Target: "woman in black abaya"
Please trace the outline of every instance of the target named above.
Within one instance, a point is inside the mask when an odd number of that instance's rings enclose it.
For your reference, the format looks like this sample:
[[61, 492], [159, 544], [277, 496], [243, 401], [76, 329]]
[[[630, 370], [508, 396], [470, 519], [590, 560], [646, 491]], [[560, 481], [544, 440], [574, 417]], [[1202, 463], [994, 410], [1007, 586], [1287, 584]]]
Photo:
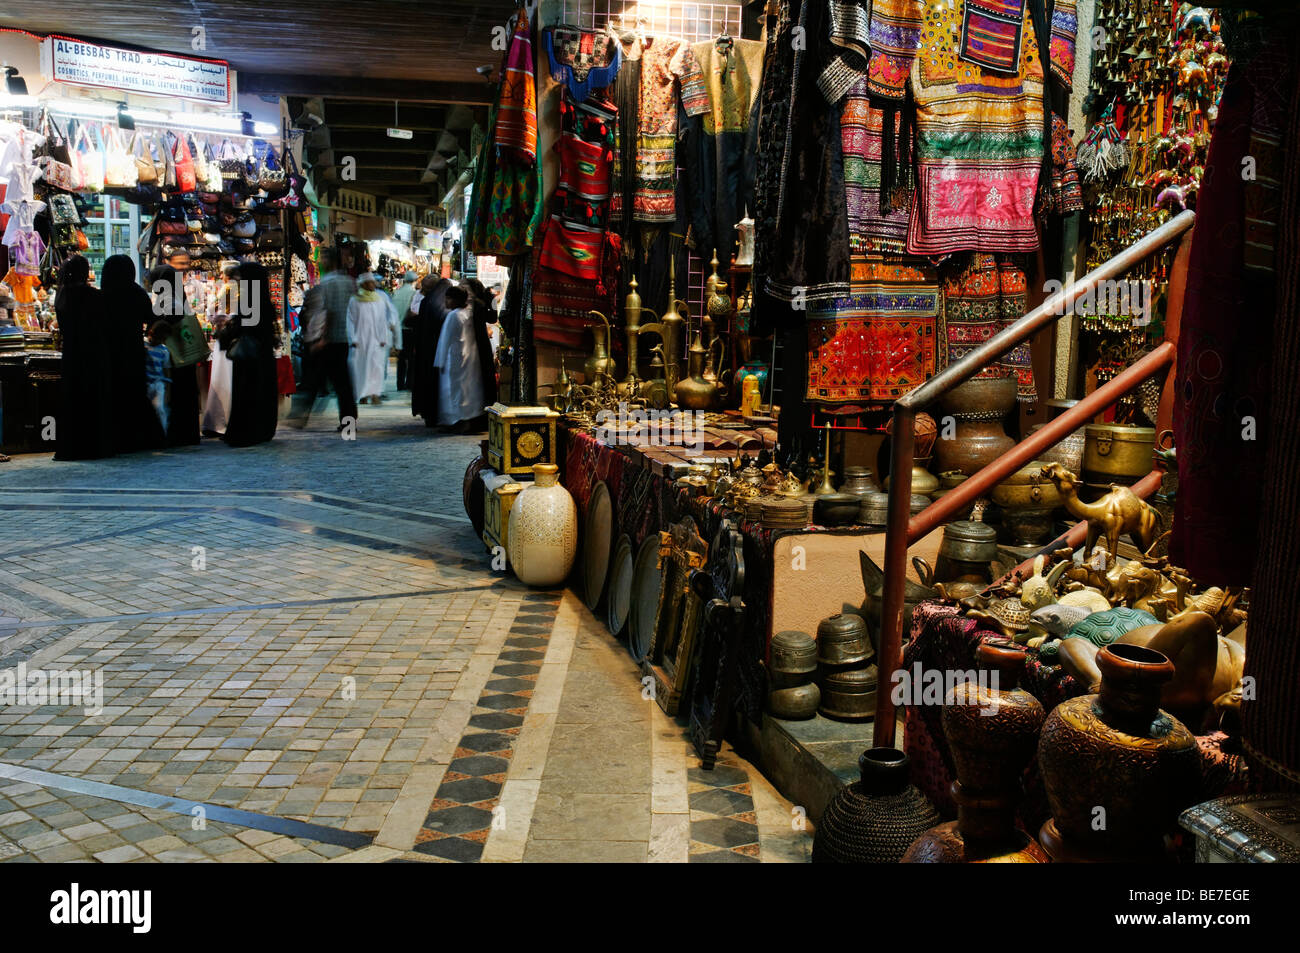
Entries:
[[[196, 363], [177, 366], [173, 354], [173, 364], [170, 370], [169, 405], [169, 417], [166, 442], [168, 446], [198, 445], [201, 441], [199, 422], [199, 389]], [[155, 311], [159, 318], [174, 326], [181, 322], [188, 309], [183, 275], [173, 267], [164, 264], [153, 268], [148, 275], [148, 287], [151, 293], [158, 292], [154, 297]]]
[[145, 375], [145, 354], [142, 330], [155, 320], [151, 298], [135, 280], [135, 263], [126, 255], [113, 255], [105, 261], [100, 277], [104, 309], [114, 426], [115, 452], [124, 453], [160, 447], [164, 444], [164, 433], [147, 395]]
[[89, 284], [89, 262], [79, 254], [66, 261], [60, 273], [55, 301], [55, 310], [62, 341], [60, 409], [55, 420], [55, 460], [81, 460], [108, 457], [114, 454], [115, 423], [103, 297], [102, 292]]
[[[437, 427], [438, 381], [433, 363], [446, 314], [444, 297], [446, 290], [453, 285], [448, 279], [430, 277], [418, 314], [414, 347], [408, 366], [408, 374], [410, 378], [412, 415], [422, 417], [428, 427]], [[404, 347], [410, 347], [412, 342], [404, 340]]]
[[228, 355], [233, 365], [230, 415], [223, 438], [228, 445], [236, 447], [250, 446], [273, 439], [277, 428], [279, 399], [274, 351], [279, 323], [270, 293], [269, 276], [266, 267], [256, 262], [244, 262], [239, 267], [240, 287], [249, 288], [254, 312], [232, 316], [227, 326]]

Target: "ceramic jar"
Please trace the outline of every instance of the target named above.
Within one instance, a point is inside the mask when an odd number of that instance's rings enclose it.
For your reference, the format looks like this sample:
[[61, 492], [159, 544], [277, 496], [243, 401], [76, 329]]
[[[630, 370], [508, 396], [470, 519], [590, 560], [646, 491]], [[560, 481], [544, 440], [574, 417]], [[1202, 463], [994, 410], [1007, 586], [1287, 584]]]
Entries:
[[1163, 854], [1163, 834], [1174, 830], [1179, 812], [1199, 799], [1200, 765], [1197, 741], [1185, 725], [1158, 707], [1162, 687], [1174, 677], [1175, 667], [1165, 655], [1136, 644], [1111, 644], [1098, 651], [1096, 661], [1101, 674], [1100, 692], [1067, 700], [1055, 708], [1044, 725], [1038, 749], [1040, 770], [1052, 816], [1040, 832], [1040, 840], [1055, 860], [1158, 860]]
[[561, 585], [568, 576], [576, 555], [577, 543], [577, 510], [573, 498], [565, 488], [558, 483], [558, 467], [553, 464], [535, 464], [533, 468], [534, 482], [519, 493], [512, 507], [508, 531], [507, 550], [514, 573], [526, 585], [545, 588]]
[[815, 863], [897, 863], [913, 840], [940, 819], [933, 805], [909, 782], [909, 761], [902, 751], [891, 748], [871, 748], [859, 757], [860, 778], [842, 789], [831, 799], [817, 825], [811, 859]]
[[[935, 443], [934, 455], [939, 472], [954, 470], [971, 475], [1013, 447], [1015, 442], [1004, 430], [1003, 421], [1016, 405], [1017, 384], [1014, 377], [972, 379], [961, 384], [940, 398], [939, 437]], [[946, 429], [943, 419], [946, 415], [954, 418], [953, 435], [945, 440]]]

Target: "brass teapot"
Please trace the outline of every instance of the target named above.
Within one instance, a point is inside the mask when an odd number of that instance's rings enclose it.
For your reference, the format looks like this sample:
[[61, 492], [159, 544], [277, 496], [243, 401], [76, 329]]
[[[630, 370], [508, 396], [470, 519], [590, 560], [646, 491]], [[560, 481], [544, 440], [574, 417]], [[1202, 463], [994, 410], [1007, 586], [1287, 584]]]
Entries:
[[692, 345], [688, 353], [688, 375], [677, 382], [674, 393], [677, 404], [682, 408], [696, 410], [707, 410], [717, 405], [724, 392], [717, 381], [709, 381], [704, 377], [705, 361], [708, 354], [702, 343], [700, 332], [697, 331]]
[[612, 330], [607, 317], [601, 311], [591, 310], [589, 314], [599, 318], [602, 324], [593, 324], [589, 326], [593, 336], [593, 352], [585, 361], [583, 367], [585, 384], [594, 385], [598, 378], [603, 375], [613, 379], [616, 373], [616, 361], [609, 353], [609, 344], [612, 338]]

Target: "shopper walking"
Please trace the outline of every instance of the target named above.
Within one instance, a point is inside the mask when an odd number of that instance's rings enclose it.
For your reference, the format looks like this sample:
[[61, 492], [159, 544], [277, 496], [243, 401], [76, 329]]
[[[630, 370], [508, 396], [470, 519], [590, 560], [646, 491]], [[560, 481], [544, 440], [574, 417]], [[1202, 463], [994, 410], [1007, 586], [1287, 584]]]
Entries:
[[492, 304], [492, 296], [484, 285], [477, 279], [468, 279], [465, 283], [471, 296], [472, 326], [480, 370], [480, 377], [483, 389], [482, 407], [490, 406], [497, 401], [497, 389], [496, 368], [489, 327], [498, 323], [498, 315]]
[[414, 315], [412, 311], [412, 302], [417, 291], [416, 280], [416, 272], [407, 270], [404, 275], [401, 286], [394, 292], [392, 299], [401, 329], [401, 341], [397, 347], [396, 390], [406, 390], [409, 385], [409, 338], [413, 327]]
[[228, 445], [236, 447], [250, 446], [273, 439], [277, 426], [279, 399], [274, 347], [278, 337], [279, 322], [271, 295], [269, 276], [264, 265], [250, 261], [239, 264], [239, 276], [242, 286], [250, 292], [251, 301], [227, 322], [228, 353], [232, 366], [230, 415], [223, 438]]
[[355, 422], [357, 410], [348, 362], [349, 350], [347, 315], [354, 288], [351, 277], [339, 269], [336, 253], [331, 249], [321, 248], [318, 263], [323, 277], [319, 283], [308, 291], [302, 308], [305, 350], [302, 383], [294, 400], [288, 423], [299, 430], [305, 426], [316, 398], [327, 380], [337, 396], [340, 432], [350, 422]]
[[112, 401], [112, 373], [107, 359], [107, 326], [102, 292], [89, 284], [90, 268], [84, 256], [76, 255], [67, 261], [60, 272], [55, 302], [55, 310], [62, 343], [60, 400], [58, 414], [54, 421], [55, 460], [83, 460], [112, 456], [115, 451], [115, 426]]
[[145, 349], [146, 360], [145, 365], [146, 389], [161, 434], [166, 435], [169, 415], [168, 398], [171, 364], [169, 351], [164, 343], [170, 332], [170, 326], [164, 321], [157, 321], [149, 330], [148, 345]]
[[114, 450], [120, 454], [164, 446], [164, 434], [150, 405], [147, 393], [142, 329], [148, 327], [155, 321], [152, 302], [148, 294], [136, 281], [135, 261], [124, 255], [113, 255], [106, 260], [102, 270], [100, 283], [104, 306], [107, 349], [114, 427]]
[[360, 403], [380, 403], [383, 393], [386, 367], [396, 321], [391, 302], [386, 295], [377, 289], [378, 282], [374, 274], [367, 272], [358, 277], [358, 289], [349, 303], [347, 320], [350, 345], [349, 362], [355, 393]]
[[474, 328], [475, 318], [469, 303], [469, 293], [464, 286], [454, 286], [446, 290], [444, 298], [449, 310], [442, 328], [434, 360], [438, 375], [438, 424], [448, 430], [460, 433], [472, 432], [485, 410], [482, 372]]

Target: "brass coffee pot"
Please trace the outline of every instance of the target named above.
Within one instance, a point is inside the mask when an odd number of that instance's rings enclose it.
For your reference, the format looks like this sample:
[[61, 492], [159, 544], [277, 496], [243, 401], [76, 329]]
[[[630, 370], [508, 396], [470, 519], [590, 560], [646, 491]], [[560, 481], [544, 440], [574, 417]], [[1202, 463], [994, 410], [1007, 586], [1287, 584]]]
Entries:
[[613, 378], [616, 372], [616, 361], [609, 353], [608, 346], [612, 336], [612, 330], [607, 317], [600, 311], [592, 310], [588, 313], [598, 318], [604, 324], [593, 324], [589, 326], [593, 336], [593, 351], [583, 364], [584, 382], [589, 385], [594, 385], [599, 377], [603, 375]]
[[706, 410], [711, 408], [719, 398], [719, 386], [716, 381], [709, 381], [704, 376], [705, 360], [708, 353], [701, 342], [700, 332], [697, 331], [688, 355], [688, 369], [689, 375], [678, 382], [673, 391], [677, 404], [683, 408], [697, 410]]

